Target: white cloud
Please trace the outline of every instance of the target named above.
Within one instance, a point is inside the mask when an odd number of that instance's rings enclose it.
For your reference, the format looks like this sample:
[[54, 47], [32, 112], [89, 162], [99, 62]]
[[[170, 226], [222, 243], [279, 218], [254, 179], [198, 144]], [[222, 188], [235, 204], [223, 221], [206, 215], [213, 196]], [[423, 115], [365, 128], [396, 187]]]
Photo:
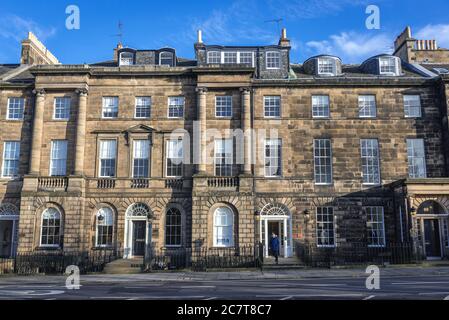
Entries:
[[423, 28], [418, 31], [414, 36], [415, 38], [425, 40], [437, 40], [438, 46], [442, 47], [449, 48], [449, 24], [439, 24], [435, 25], [429, 24]]
[[56, 34], [56, 28], [52, 27], [44, 27], [40, 25], [34, 21], [30, 19], [25, 19], [19, 16], [12, 14], [7, 14], [0, 17], [0, 37], [8, 39], [12, 39], [18, 42], [22, 40], [26, 37], [28, 32], [31, 31], [42, 41], [44, 41], [49, 38]]
[[268, 0], [271, 10], [277, 14], [290, 20], [299, 19], [308, 19], [330, 15], [335, 15], [342, 11], [346, 7], [351, 6], [368, 5], [370, 1], [366, 0], [291, 0], [287, 2], [284, 0]]
[[312, 55], [317, 54], [330, 54], [338, 56], [342, 59], [344, 63], [361, 63], [365, 59], [371, 56], [382, 53], [391, 53], [393, 41], [389, 35], [382, 33], [373, 35], [360, 33], [353, 31], [331, 35], [329, 39], [318, 41], [310, 41], [306, 43], [306, 47], [307, 53]]

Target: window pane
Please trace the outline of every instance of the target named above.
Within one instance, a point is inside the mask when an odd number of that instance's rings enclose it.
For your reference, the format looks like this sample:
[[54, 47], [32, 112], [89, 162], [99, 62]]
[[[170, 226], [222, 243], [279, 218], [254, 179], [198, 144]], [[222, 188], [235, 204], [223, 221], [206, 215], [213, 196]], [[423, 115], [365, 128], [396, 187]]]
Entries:
[[232, 96], [216, 96], [216, 117], [232, 117]]
[[224, 52], [224, 63], [227, 64], [237, 64], [237, 52]]
[[321, 58], [319, 59], [318, 60], [318, 74], [326, 74], [335, 75], [335, 61], [332, 59]]
[[327, 118], [330, 116], [329, 97], [330, 96], [312, 96], [312, 114], [314, 118]]
[[51, 145], [51, 149], [50, 172], [50, 176], [64, 176], [68, 173], [66, 172], [67, 158], [67, 140], [53, 140]]
[[359, 99], [359, 117], [375, 117], [377, 116], [377, 112], [375, 96], [367, 95], [365, 96], [359, 96], [358, 101]]
[[174, 65], [174, 60], [173, 53], [169, 52], [164, 52], [160, 53], [160, 65], [164, 66], [170, 66], [170, 67]]
[[165, 234], [166, 238], [166, 246], [180, 246], [182, 243], [182, 223], [181, 214], [179, 210], [175, 208], [171, 208], [167, 211], [166, 220], [166, 230]]
[[233, 212], [229, 208], [223, 207], [217, 209], [214, 214], [214, 246], [225, 247], [229, 247], [233, 245]]
[[265, 141], [265, 176], [270, 177], [278, 177], [282, 175], [282, 161], [281, 157], [282, 147], [282, 143], [281, 139], [273, 139]]
[[314, 141], [314, 157], [315, 179], [315, 184], [332, 184], [332, 164], [331, 141], [328, 139], [318, 139]]
[[168, 140], [167, 143], [167, 147], [166, 162], [167, 160], [166, 169], [166, 175], [169, 177], [181, 177], [183, 174], [183, 163], [184, 159], [183, 148], [183, 140]]
[[149, 178], [149, 140], [133, 140], [133, 178]]
[[215, 176], [232, 176], [233, 172], [232, 173], [233, 161], [233, 139], [224, 139], [220, 140], [215, 140]]
[[405, 117], [415, 117], [413, 118], [421, 117], [421, 100], [419, 95], [405, 95], [404, 98], [404, 109]]
[[363, 184], [380, 184], [380, 171], [378, 143], [377, 139], [362, 139], [361, 142], [361, 156], [363, 179]]
[[266, 55], [266, 67], [269, 69], [279, 69], [280, 67], [280, 53], [278, 52], [267, 52]]
[[215, 51], [209, 51], [208, 54], [208, 63], [211, 64], [220, 64], [221, 62], [221, 52]]
[[408, 164], [409, 166], [409, 178], [427, 178], [426, 169], [426, 164], [424, 144], [424, 140], [420, 139], [408, 139], [407, 142]]
[[281, 107], [281, 101], [280, 96], [268, 96], [264, 97], [264, 111], [265, 117], [280, 117], [281, 113], [280, 109]]
[[243, 64], [253, 65], [253, 53], [251, 52], [240, 52], [240, 63]]
[[365, 207], [365, 211], [367, 215], [367, 230], [368, 234], [367, 237], [369, 246], [385, 246], [385, 239], [384, 216], [384, 207]]
[[334, 216], [332, 207], [319, 207], [316, 209], [317, 221], [317, 246], [335, 246], [335, 225]]
[[59, 246], [61, 243], [60, 230], [61, 232], [61, 221], [60, 223], [61, 216], [58, 210], [54, 208], [47, 208], [42, 215], [41, 236], [41, 245], [46, 246]]
[[151, 116], [151, 112], [152, 98], [150, 97], [137, 97], [136, 100], [136, 104], [135, 117], [138, 118], [150, 118]]
[[171, 118], [182, 118], [184, 117], [184, 113], [185, 99], [184, 97], [169, 97], [169, 104], [168, 117]]
[[383, 57], [385, 58], [380, 58], [380, 73], [383, 74], [395, 74], [397, 73], [396, 68], [396, 59], [392, 57]]
[[100, 143], [100, 177], [115, 177], [116, 155], [116, 140], [101, 140]]
[[134, 57], [133, 53], [128, 52], [124, 52], [120, 54], [120, 65], [133, 65], [134, 63]]
[[113, 242], [113, 226], [114, 222], [113, 217], [113, 210], [107, 207], [105, 207], [98, 210], [96, 218], [97, 231], [96, 238], [97, 238], [96, 245], [99, 246], [112, 246]]
[[68, 97], [57, 97], [59, 98], [55, 98], [54, 113], [54, 119], [67, 120], [70, 118], [70, 111], [71, 99]]
[[20, 149], [20, 142], [12, 141], [4, 143], [3, 161], [3, 165], [2, 176], [5, 177], [14, 177], [18, 176], [19, 171]]
[[21, 98], [9, 98], [8, 101], [7, 119], [10, 120], [23, 120], [25, 99]]
[[103, 112], [102, 114], [103, 118], [117, 118], [118, 116], [118, 97], [103, 97]]

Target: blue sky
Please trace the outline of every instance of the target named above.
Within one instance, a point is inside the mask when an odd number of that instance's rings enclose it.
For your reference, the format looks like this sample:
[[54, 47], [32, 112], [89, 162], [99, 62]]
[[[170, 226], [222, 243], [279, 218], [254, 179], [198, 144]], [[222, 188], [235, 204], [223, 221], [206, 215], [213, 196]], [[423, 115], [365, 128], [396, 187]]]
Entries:
[[[418, 0], [262, 0], [173, 0], [169, 1], [97, 0], [75, 0], [71, 1], [53, 0], [32, 1], [2, 0], [0, 4], [0, 63], [17, 63], [20, 56], [20, 40], [24, 38], [29, 30], [33, 31], [62, 62], [67, 64], [88, 63], [112, 59], [112, 49], [117, 45], [118, 21], [123, 21], [124, 45], [140, 49], [149, 49], [167, 46], [177, 48], [178, 56], [194, 58], [193, 46], [197, 29], [203, 29], [204, 41], [208, 44], [237, 45], [263, 45], [277, 43], [279, 37], [276, 23], [265, 22], [269, 20], [283, 18], [282, 26], [287, 28], [289, 37], [292, 41], [292, 62], [302, 62], [313, 54], [330, 53], [340, 56], [345, 63], [358, 63], [370, 56], [391, 50], [395, 38], [407, 25], [411, 26], [415, 37], [426, 39], [436, 38], [440, 46], [449, 48], [449, 0], [422, 1]], [[365, 10], [369, 4], [379, 5], [380, 9], [381, 30], [367, 30], [365, 26], [366, 15]], [[66, 15], [65, 10], [68, 5], [76, 5], [80, 8], [81, 20], [81, 30], [67, 30], [65, 26]]]

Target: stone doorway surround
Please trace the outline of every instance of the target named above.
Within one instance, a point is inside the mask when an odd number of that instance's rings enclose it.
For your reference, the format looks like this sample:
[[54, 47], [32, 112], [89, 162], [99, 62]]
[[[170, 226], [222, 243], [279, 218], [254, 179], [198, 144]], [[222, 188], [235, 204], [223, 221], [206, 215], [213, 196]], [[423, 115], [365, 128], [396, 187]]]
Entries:
[[146, 221], [145, 249], [151, 244], [152, 227], [152, 223], [151, 219], [152, 215], [152, 211], [150, 209], [146, 204], [140, 203], [135, 203], [130, 206], [126, 211], [125, 223], [124, 242], [124, 259], [130, 259], [134, 258], [133, 253], [133, 223], [136, 221]]
[[[410, 213], [411, 219], [411, 236], [415, 244], [421, 251], [423, 255], [427, 260], [449, 258], [449, 179], [445, 178], [438, 178], [436, 179], [412, 179], [406, 181], [407, 195], [406, 208], [406, 212]], [[429, 246], [430, 239], [426, 239], [425, 225], [430, 223], [435, 224], [435, 236], [439, 242], [436, 246], [440, 252], [439, 254], [426, 252], [426, 245]], [[431, 210], [427, 208], [430, 204], [434, 204], [437, 209]]]
[[4, 231], [6, 227], [11, 230], [9, 230], [9, 234], [5, 235], [0, 233], [0, 245], [7, 245], [7, 252], [0, 252], [2, 254], [6, 257], [15, 257], [17, 249], [18, 239], [19, 215], [19, 211], [16, 206], [12, 204], [7, 203], [0, 205], [0, 222], [8, 223], [8, 226], [2, 226]]

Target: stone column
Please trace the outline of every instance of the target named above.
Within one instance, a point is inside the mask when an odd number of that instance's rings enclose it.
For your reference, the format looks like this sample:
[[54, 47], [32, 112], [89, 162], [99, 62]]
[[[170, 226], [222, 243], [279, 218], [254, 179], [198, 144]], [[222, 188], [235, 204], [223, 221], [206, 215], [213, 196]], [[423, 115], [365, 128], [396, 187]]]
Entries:
[[241, 123], [242, 129], [245, 135], [244, 152], [244, 171], [243, 169], [245, 175], [250, 175], [252, 166], [252, 145], [251, 110], [251, 92], [249, 88], [241, 88], [242, 96], [242, 119]]
[[85, 143], [86, 126], [87, 104], [87, 98], [88, 94], [87, 90], [82, 90], [76, 90], [79, 95], [78, 115], [77, 120], [76, 137], [75, 160], [75, 167], [74, 171], [75, 175], [79, 176], [83, 175], [84, 171], [84, 165]]
[[30, 163], [30, 167], [29, 171], [30, 175], [39, 175], [40, 171], [41, 150], [42, 144], [42, 137], [44, 118], [45, 96], [45, 92], [42, 88], [41, 90], [35, 90], [34, 92], [36, 95], [34, 115], [32, 135], [32, 143]]
[[197, 92], [198, 114], [198, 120], [200, 123], [200, 150], [201, 154], [200, 158], [200, 162], [198, 165], [198, 173], [206, 174], [206, 159], [207, 155], [206, 145], [207, 115], [207, 109], [206, 99], [207, 89], [202, 87], [197, 88]]

